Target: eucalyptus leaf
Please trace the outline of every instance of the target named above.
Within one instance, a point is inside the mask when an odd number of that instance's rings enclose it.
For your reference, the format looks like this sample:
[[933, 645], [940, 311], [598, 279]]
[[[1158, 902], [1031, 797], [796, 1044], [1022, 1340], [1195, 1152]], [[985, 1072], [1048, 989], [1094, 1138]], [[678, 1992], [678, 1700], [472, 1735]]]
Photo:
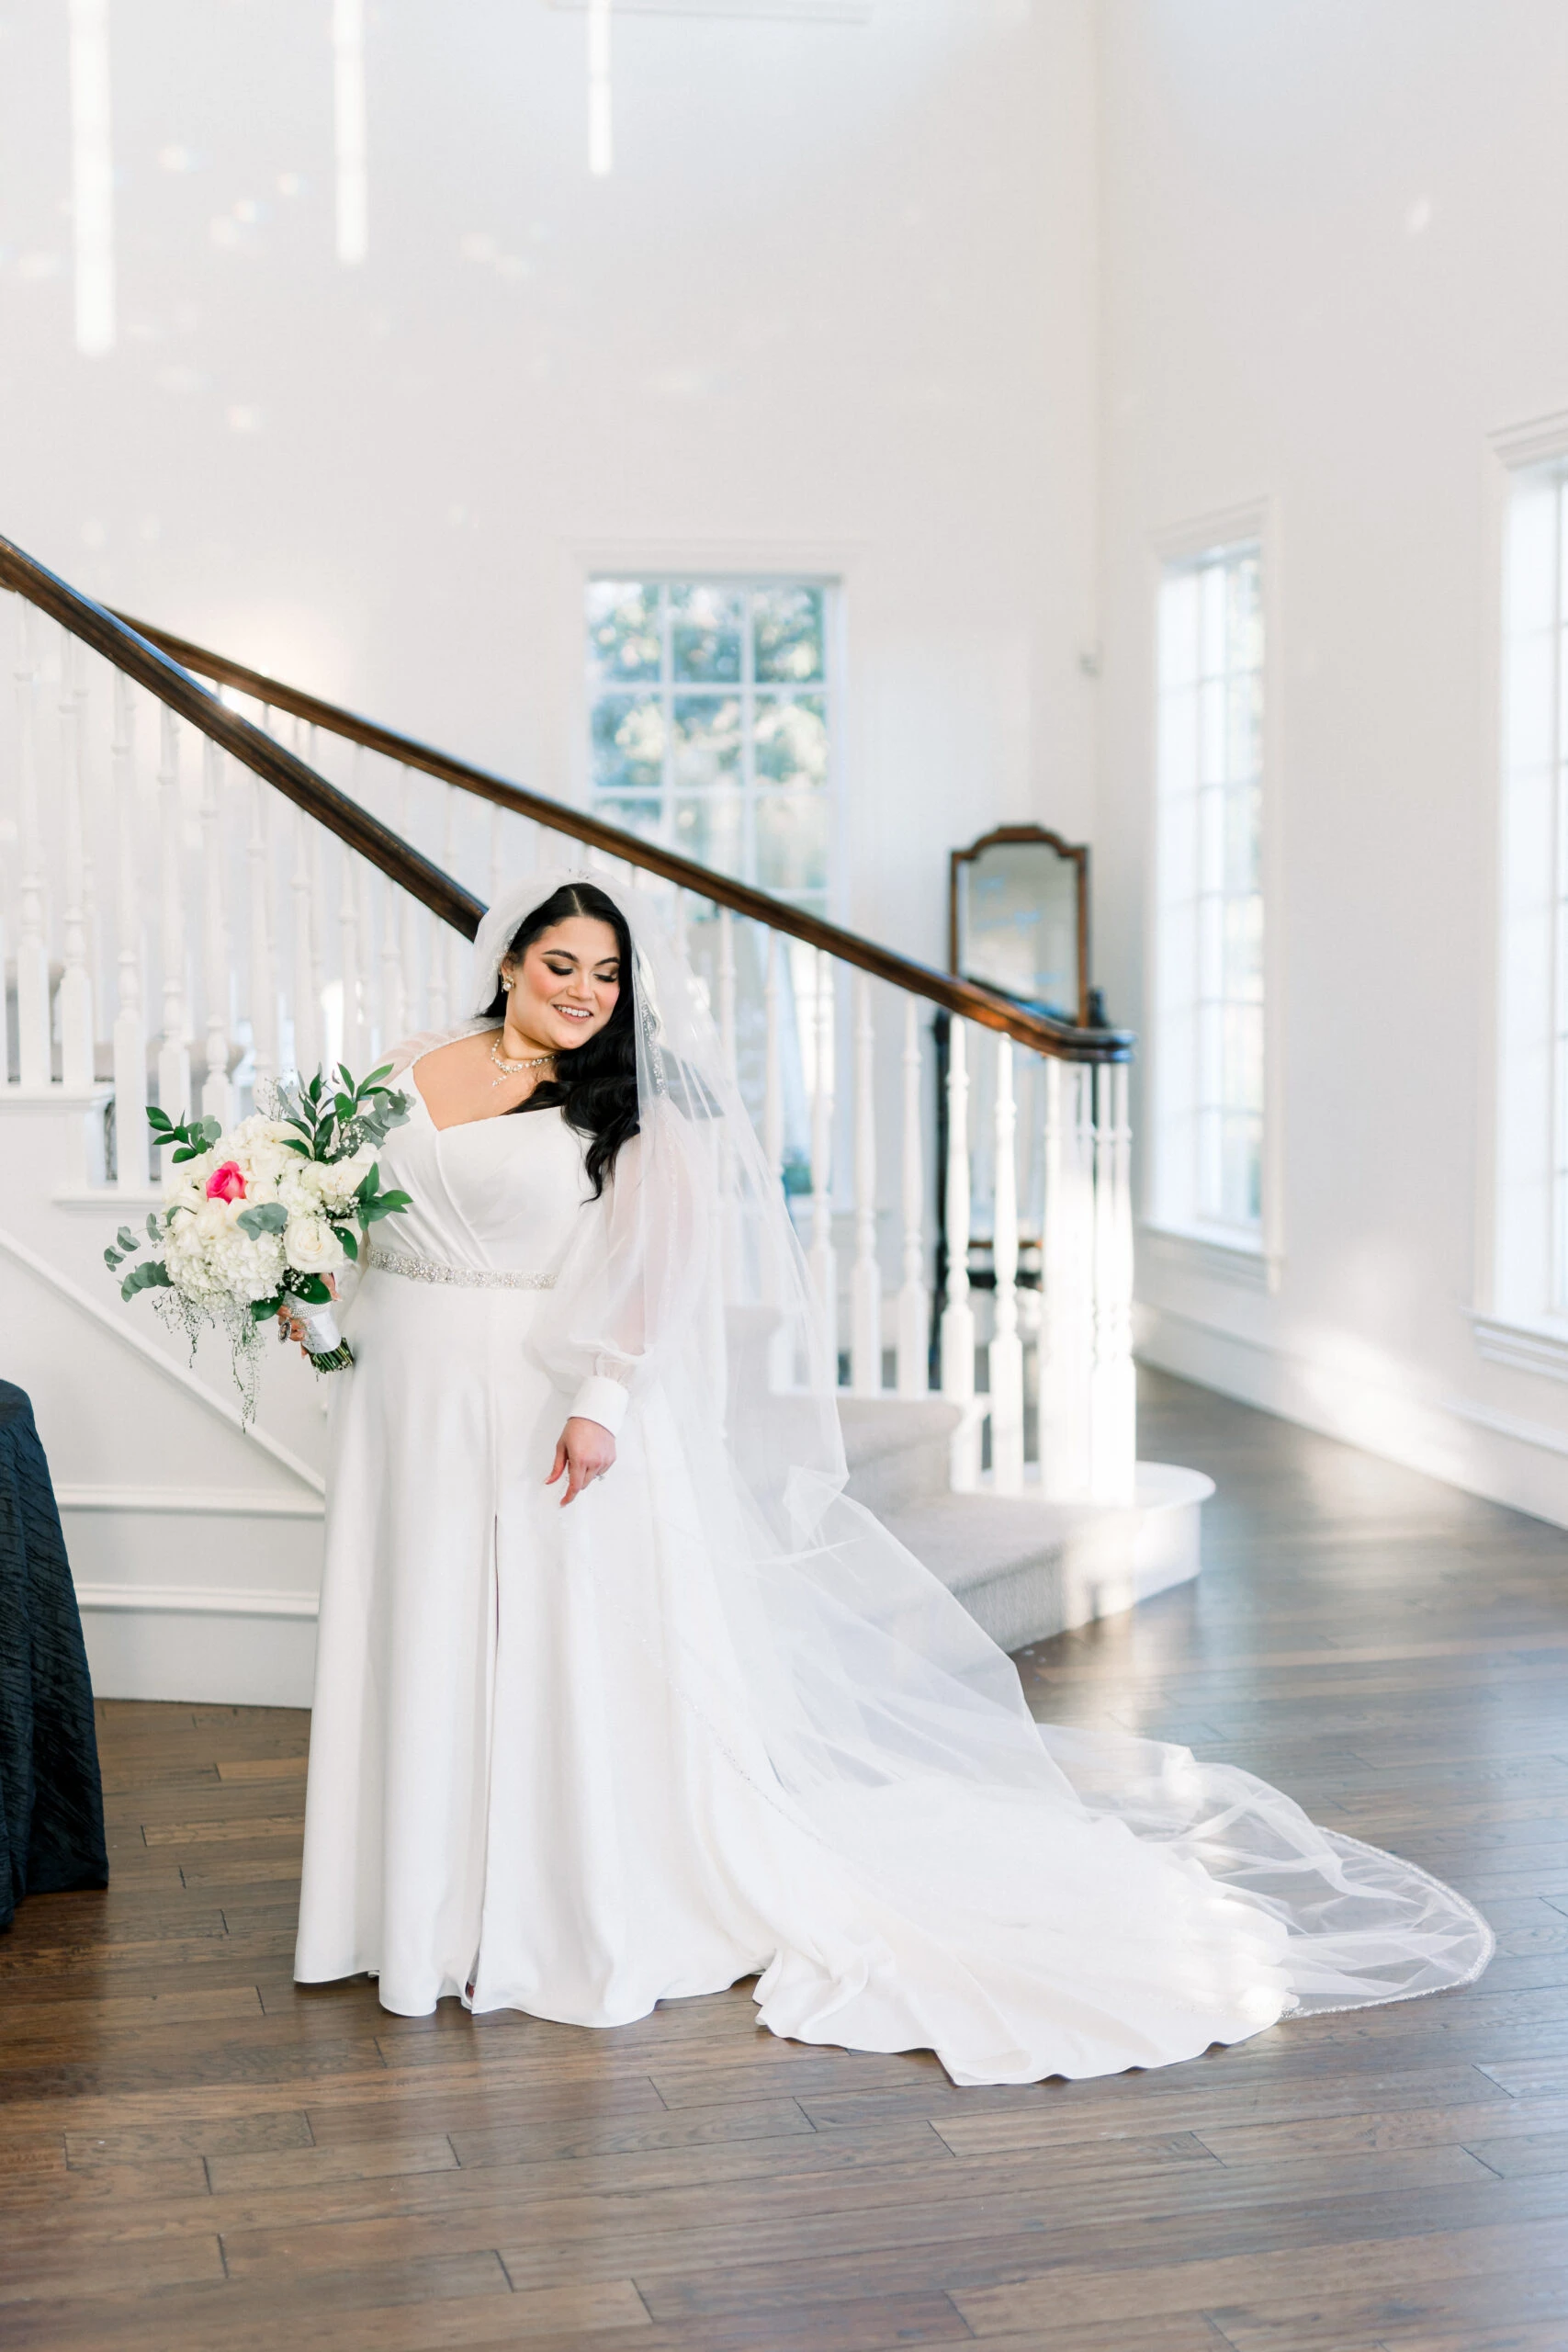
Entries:
[[173, 1287], [171, 1280], [162, 1261], [147, 1261], [136, 1267], [126, 1277], [121, 1285], [121, 1299], [129, 1299], [141, 1290], [155, 1287]]
[[123, 1261], [122, 1254], [111, 1247], [107, 1247], [103, 1251], [104, 1262], [110, 1272], [117, 1270]]
[[274, 1202], [257, 1204], [241, 1211], [236, 1220], [238, 1228], [253, 1239], [258, 1239], [266, 1234], [278, 1234], [284, 1231], [288, 1223], [288, 1210], [282, 1203]]
[[120, 1250], [128, 1253], [135, 1251], [140, 1246], [140, 1238], [126, 1226], [122, 1225], [116, 1237], [117, 1245]]

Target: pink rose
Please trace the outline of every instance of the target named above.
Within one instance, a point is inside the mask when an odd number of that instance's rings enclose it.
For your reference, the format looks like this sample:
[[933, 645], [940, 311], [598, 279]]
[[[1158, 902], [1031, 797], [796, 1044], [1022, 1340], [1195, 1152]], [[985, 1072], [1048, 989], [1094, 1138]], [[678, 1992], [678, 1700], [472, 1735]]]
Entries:
[[243, 1174], [238, 1163], [231, 1160], [220, 1165], [210, 1175], [206, 1187], [206, 1197], [228, 1203], [245, 1196], [246, 1187]]

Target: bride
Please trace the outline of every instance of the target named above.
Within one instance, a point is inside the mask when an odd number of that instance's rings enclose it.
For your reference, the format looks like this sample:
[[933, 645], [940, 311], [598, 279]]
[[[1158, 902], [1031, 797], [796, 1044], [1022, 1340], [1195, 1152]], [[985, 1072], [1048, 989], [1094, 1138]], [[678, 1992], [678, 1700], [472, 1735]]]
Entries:
[[843, 1458], [825, 1340], [782, 1196], [728, 1076], [698, 987], [648, 892], [567, 872], [540, 875], [502, 895], [478, 933], [474, 1021], [398, 1051], [411, 1115], [383, 1148], [384, 1172], [414, 1204], [373, 1246], [346, 1319], [356, 1363], [333, 1380], [327, 1532], [296, 1976], [310, 1983], [375, 1973], [384, 2007], [419, 2016], [443, 1999], [603, 2027], [752, 1977], [760, 2020], [779, 2035], [872, 2052], [931, 2049], [960, 2085], [1084, 2076], [1184, 2060], [1300, 2013], [1398, 1999], [1472, 1981], [1491, 1956], [1490, 1931], [1466, 1901], [1415, 1867], [1311, 1824], [1290, 1799], [1247, 1774], [1153, 1742], [1034, 1724], [1013, 1668], [937, 1580], [843, 1492]]

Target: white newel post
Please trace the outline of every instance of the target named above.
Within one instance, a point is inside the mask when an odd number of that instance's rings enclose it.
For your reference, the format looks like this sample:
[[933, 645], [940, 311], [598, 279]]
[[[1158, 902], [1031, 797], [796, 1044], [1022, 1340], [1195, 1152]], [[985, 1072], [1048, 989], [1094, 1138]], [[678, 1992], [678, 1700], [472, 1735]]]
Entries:
[[1135, 1487], [1135, 1378], [1131, 1348], [1131, 1221], [1127, 1072], [1123, 1066], [1106, 1066], [1092, 1071], [1094, 1166], [1094, 1233], [1093, 1364], [1090, 1382], [1090, 1487], [1095, 1500], [1110, 1503], [1132, 1502]]
[[117, 670], [114, 674], [111, 773], [116, 820], [117, 865], [117, 1009], [113, 1035], [117, 1185], [129, 1192], [141, 1191], [149, 1182], [149, 1136], [147, 1124], [147, 1043], [143, 1002], [142, 967], [143, 910], [137, 870], [138, 816], [132, 690], [130, 680]]
[[1023, 1409], [1022, 1348], [1019, 1329], [1017, 1279], [1019, 1255], [1015, 1136], [1016, 1132], [1012, 1041], [1004, 1035], [996, 1041], [996, 1091], [994, 1113], [994, 1207], [993, 1216], [994, 1326], [987, 1353], [990, 1402], [992, 1478], [995, 1492], [1012, 1495], [1021, 1491], [1023, 1480]]
[[158, 788], [160, 811], [161, 920], [160, 952], [163, 1017], [158, 1065], [159, 1106], [174, 1120], [183, 1120], [193, 1113], [186, 990], [186, 903], [183, 884], [183, 813], [181, 801], [178, 721], [167, 706], [161, 706]]
[[85, 893], [86, 881], [83, 798], [83, 709], [76, 691], [80, 652], [74, 637], [61, 628], [61, 697], [64, 893], [63, 914], [63, 966], [57, 1000], [62, 1051], [62, 1078], [65, 1086], [83, 1090], [91, 1086], [94, 1074], [94, 989], [88, 967]]
[[1092, 1364], [1094, 1262], [1094, 1196], [1089, 1071], [1082, 1065], [1054, 1060], [1048, 1065], [1042, 1340], [1041, 1442], [1043, 1492], [1056, 1498], [1086, 1496], [1091, 1489], [1089, 1406]]
[[956, 1014], [950, 1023], [947, 1083], [947, 1156], [944, 1175], [947, 1261], [945, 1296], [940, 1331], [942, 1396], [964, 1408], [964, 1417], [951, 1441], [952, 1485], [954, 1491], [973, 1491], [979, 1483], [981, 1451], [979, 1421], [975, 1409], [975, 1324], [968, 1273], [971, 1209], [965, 1030]]
[[206, 738], [203, 749], [203, 796], [201, 808], [203, 989], [207, 1066], [202, 1087], [202, 1111], [227, 1129], [232, 1121], [233, 1108], [229, 1072], [230, 959], [224, 898], [224, 812], [225, 755], [219, 745]]
[[290, 879], [293, 1051], [296, 1072], [306, 1080], [315, 1074], [322, 1060], [320, 1006], [315, 986], [312, 944], [314, 914], [309, 822], [303, 810], [296, 806], [292, 817], [292, 855]]
[[876, 1250], [876, 1192], [874, 1034], [869, 978], [858, 971], [854, 982], [853, 1179], [855, 1246], [851, 1285], [851, 1383], [853, 1393], [864, 1397], [882, 1394], [881, 1280]]
[[250, 985], [254, 1082], [257, 1088], [276, 1077], [278, 1069], [277, 999], [274, 966], [270, 905], [270, 866], [265, 786], [254, 775], [250, 783], [250, 827], [247, 844]]
[[834, 1100], [833, 1073], [833, 967], [827, 951], [818, 950], [815, 956], [814, 1053], [810, 1148], [812, 1213], [809, 1266], [820, 1312], [822, 1362], [811, 1370], [815, 1384], [831, 1388], [838, 1385], [837, 1289], [836, 1261], [832, 1239], [831, 1143]]
[[925, 1396], [929, 1391], [930, 1297], [924, 1276], [924, 1193], [921, 1064], [918, 999], [906, 994], [904, 1007], [902, 1142], [902, 1281], [897, 1302], [897, 1385], [900, 1397]]
[[19, 1079], [24, 1088], [45, 1089], [51, 1081], [51, 1006], [46, 920], [44, 849], [39, 819], [36, 729], [38, 684], [32, 607], [19, 599], [17, 683], [17, 695], [20, 876], [17, 969]]

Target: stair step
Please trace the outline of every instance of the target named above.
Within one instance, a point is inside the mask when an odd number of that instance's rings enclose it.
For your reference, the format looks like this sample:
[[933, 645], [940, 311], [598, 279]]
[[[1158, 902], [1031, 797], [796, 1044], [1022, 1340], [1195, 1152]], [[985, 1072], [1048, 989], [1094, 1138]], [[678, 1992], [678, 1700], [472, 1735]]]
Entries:
[[891, 1532], [940, 1579], [998, 1645], [1011, 1652], [1071, 1628], [1119, 1611], [1198, 1573], [1201, 1505], [1213, 1485], [1200, 1474], [1159, 1464], [1139, 1464], [1138, 1501], [1129, 1507], [1052, 1502], [1038, 1498], [946, 1493], [883, 1515]]
[[950, 1488], [950, 1440], [962, 1417], [961, 1408], [942, 1398], [839, 1398], [839, 1410], [850, 1475], [847, 1492], [880, 1517], [937, 1499]]

